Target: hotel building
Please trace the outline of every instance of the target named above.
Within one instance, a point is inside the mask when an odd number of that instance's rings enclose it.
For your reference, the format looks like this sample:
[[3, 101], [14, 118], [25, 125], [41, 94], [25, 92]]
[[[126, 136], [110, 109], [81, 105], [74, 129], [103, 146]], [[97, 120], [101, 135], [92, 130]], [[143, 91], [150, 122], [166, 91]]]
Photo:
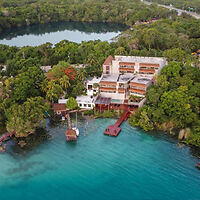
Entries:
[[[124, 105], [132, 107], [134, 106], [138, 107], [142, 106], [145, 101], [145, 96], [147, 89], [153, 82], [153, 77], [157, 74], [159, 74], [161, 70], [164, 66], [168, 64], [166, 58], [152, 57], [123, 56], [114, 56], [116, 57], [109, 56], [103, 64], [103, 73], [100, 80], [99, 84], [100, 86], [99, 91], [99, 95], [95, 103], [97, 110], [99, 107], [106, 108], [117, 108], [122, 109]], [[130, 96], [138, 97], [136, 102], [130, 100]], [[137, 100], [140, 99], [140, 102]]]

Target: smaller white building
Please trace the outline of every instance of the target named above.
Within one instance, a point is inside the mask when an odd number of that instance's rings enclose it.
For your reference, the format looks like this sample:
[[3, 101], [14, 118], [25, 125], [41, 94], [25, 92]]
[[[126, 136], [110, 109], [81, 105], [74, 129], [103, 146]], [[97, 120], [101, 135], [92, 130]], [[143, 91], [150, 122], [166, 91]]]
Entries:
[[68, 100], [69, 99], [59, 99], [58, 102], [58, 104], [66, 104]]
[[[87, 95], [88, 96], [78, 96], [76, 97], [76, 101], [79, 107], [85, 109], [93, 109], [95, 106], [94, 101], [95, 103], [96, 97], [91, 96]], [[62, 105], [67, 103], [68, 99], [59, 99], [58, 102], [58, 104]]]
[[92, 79], [87, 81], [86, 85], [87, 93], [88, 96], [94, 96], [98, 93], [99, 89], [99, 88], [94, 86], [99, 85], [99, 83], [101, 79], [101, 77], [99, 78], [95, 77]]
[[79, 107], [81, 108], [88, 109], [92, 109], [96, 106], [95, 105], [94, 103], [96, 98], [93, 98], [92, 96], [86, 95], [88, 96], [78, 96], [76, 99], [77, 102]]
[[51, 70], [52, 67], [50, 66], [40, 66], [40, 69], [45, 73], [46, 73]]

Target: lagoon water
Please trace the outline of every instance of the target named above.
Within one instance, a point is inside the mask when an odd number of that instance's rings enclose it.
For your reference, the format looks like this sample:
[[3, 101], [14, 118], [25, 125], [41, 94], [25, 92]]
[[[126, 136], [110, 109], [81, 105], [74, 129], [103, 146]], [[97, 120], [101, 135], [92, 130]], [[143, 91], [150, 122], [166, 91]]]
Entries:
[[155, 134], [149, 135], [140, 130], [130, 127], [127, 122], [122, 125], [122, 130], [119, 136], [116, 138], [104, 136], [103, 132], [108, 125], [116, 121], [113, 119], [95, 119], [97, 120], [87, 122], [83, 120], [78, 123], [81, 134], [76, 143], [66, 143], [64, 133], [68, 127], [64, 124], [49, 129], [49, 134], [52, 135], [52, 139], [47, 141], [25, 154], [21, 154], [12, 152], [5, 154], [0, 154], [0, 200], [82, 200], [149, 200], [200, 200], [200, 172], [194, 166], [198, 159], [192, 156], [188, 147], [178, 147], [177, 142], [165, 136], [160, 136]]
[[95, 40], [108, 41], [120, 34], [120, 32], [126, 29], [126, 27], [121, 25], [110, 23], [97, 23], [75, 22], [59, 22], [55, 23], [51, 23], [39, 25], [34, 25], [26, 27], [22, 27], [9, 30], [5, 30], [4, 33], [0, 34], [0, 44], [4, 44], [12, 46], [19, 46], [17, 47], [26, 46], [37, 46], [42, 44], [48, 42], [52, 43], [53, 45], [63, 40], [68, 40], [73, 42], [80, 43], [83, 41]]

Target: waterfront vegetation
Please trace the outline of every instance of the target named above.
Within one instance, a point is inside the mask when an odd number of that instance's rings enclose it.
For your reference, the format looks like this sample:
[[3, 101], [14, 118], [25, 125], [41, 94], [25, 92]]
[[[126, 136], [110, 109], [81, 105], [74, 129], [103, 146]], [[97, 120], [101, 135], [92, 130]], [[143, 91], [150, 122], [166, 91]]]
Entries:
[[84, 115], [90, 116], [96, 118], [117, 118], [121, 116], [122, 112], [121, 110], [114, 110], [110, 109], [112, 110], [107, 110], [102, 112], [98, 111], [96, 111], [93, 109], [89, 110], [84, 111]]
[[[50, 43], [46, 43], [36, 47], [27, 46], [23, 48], [0, 45], [0, 65], [7, 65], [7, 70], [0, 73], [1, 85], [0, 96], [0, 128], [5, 128], [9, 131], [15, 131], [19, 137], [28, 135], [34, 132], [44, 118], [44, 114], [49, 108], [50, 103], [57, 102], [58, 98], [62, 96], [69, 98], [84, 94], [84, 90], [83, 81], [89, 77], [100, 76], [102, 72], [102, 64], [109, 55], [162, 56], [167, 57], [170, 62], [168, 67], [163, 68], [162, 72], [155, 80], [155, 84], [148, 89], [147, 96], [147, 103], [143, 108], [139, 109], [135, 116], [130, 118], [130, 124], [141, 127], [146, 131], [157, 129], [175, 133], [181, 129], [190, 128], [191, 132], [190, 137], [185, 141], [189, 144], [200, 146], [200, 120], [199, 116], [200, 110], [200, 73], [197, 67], [199, 63], [199, 58], [191, 54], [200, 48], [200, 21], [184, 14], [178, 18], [175, 12], [154, 5], [150, 7], [136, 0], [131, 2], [127, 0], [119, 1], [107, 1], [101, 0], [94, 2], [90, 0], [80, 1], [61, 0], [49, 1], [42, 0], [28, 1], [19, 0], [17, 1], [6, 1], [2, 0], [0, 4], [0, 31], [11, 27], [59, 21], [70, 21], [113, 22], [122, 23], [132, 27], [123, 32], [116, 42], [112, 42], [90, 41], [79, 44], [65, 40], [58, 43], [54, 46]], [[64, 73], [73, 64], [83, 64], [87, 67], [79, 69], [73, 68], [74, 79]], [[39, 67], [43, 65], [50, 65], [54, 67], [45, 75]], [[136, 21], [144, 22], [154, 18], [158, 19], [155, 23], [134, 25]], [[107, 117], [113, 116], [111, 112], [101, 114]]]
[[97, 111], [94, 112], [94, 117], [99, 118], [116, 118], [121, 116], [122, 112], [119, 110], [108, 110], [103, 112]]
[[151, 86], [148, 90], [147, 95], [147, 100], [146, 105], [141, 108], [137, 111], [136, 115], [131, 117], [130, 124], [134, 126], [138, 126], [142, 128], [146, 131], [154, 130], [155, 129], [169, 132], [173, 134], [177, 131], [183, 129], [192, 128], [192, 134], [190, 138], [187, 142], [196, 145], [200, 145], [198, 137], [200, 133], [199, 134], [200, 122], [199, 116], [200, 108], [200, 70], [188, 64], [184, 65], [177, 62], [171, 62], [168, 66], [163, 68], [161, 74], [155, 79], [155, 84]]

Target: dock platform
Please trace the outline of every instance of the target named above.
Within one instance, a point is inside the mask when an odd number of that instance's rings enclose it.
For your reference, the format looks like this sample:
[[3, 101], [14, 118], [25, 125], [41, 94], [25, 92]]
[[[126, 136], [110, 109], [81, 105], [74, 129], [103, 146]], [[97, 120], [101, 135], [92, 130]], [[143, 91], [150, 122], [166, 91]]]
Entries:
[[129, 111], [124, 111], [122, 115], [121, 116], [114, 125], [109, 125], [104, 132], [105, 135], [113, 136], [117, 137], [115, 136], [118, 136], [121, 130], [120, 126], [122, 123], [122, 122], [127, 120], [129, 115], [130, 115]]

